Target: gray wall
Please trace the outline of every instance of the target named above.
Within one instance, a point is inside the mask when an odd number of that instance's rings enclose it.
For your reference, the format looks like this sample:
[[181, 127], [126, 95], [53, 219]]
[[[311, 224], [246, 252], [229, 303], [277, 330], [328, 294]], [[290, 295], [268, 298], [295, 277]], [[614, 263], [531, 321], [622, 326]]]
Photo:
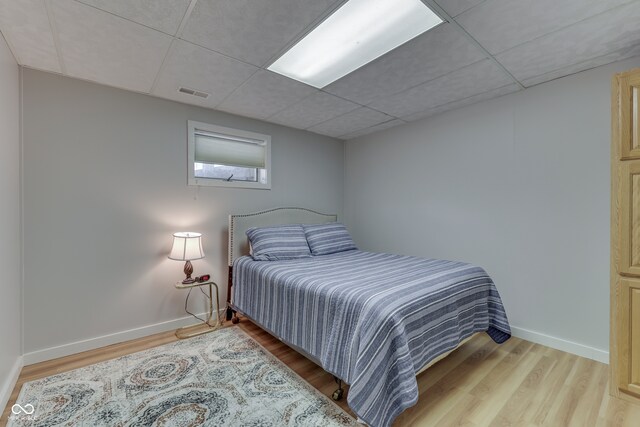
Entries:
[[21, 316], [21, 242], [20, 185], [20, 125], [19, 68], [0, 33], [0, 199], [1, 203], [0, 216], [0, 368], [0, 408], [4, 408], [7, 395], [13, 386], [12, 381], [22, 353], [21, 348], [22, 327]]
[[606, 359], [609, 322], [610, 78], [616, 72], [640, 66], [640, 58], [584, 72], [503, 97], [376, 134], [347, 142], [345, 166], [345, 216], [356, 241], [362, 249], [468, 261], [484, 267], [493, 277], [504, 299], [510, 320], [520, 333], [532, 332], [550, 336], [558, 341], [567, 341], [601, 350]]
[[[173, 288], [175, 282], [182, 279], [183, 263], [166, 259], [174, 231], [199, 231], [203, 233], [206, 259], [193, 262], [196, 274], [209, 273], [221, 285], [221, 300], [225, 302], [227, 274], [226, 230], [229, 213], [246, 212], [284, 205], [304, 206], [342, 215], [344, 143], [337, 140], [266, 123], [31, 70], [24, 70], [24, 147], [25, 353], [183, 317], [184, 293]], [[272, 191], [210, 187], [187, 187], [186, 136], [187, 120], [195, 120], [272, 135]], [[204, 303], [194, 304], [193, 310], [204, 311]]]

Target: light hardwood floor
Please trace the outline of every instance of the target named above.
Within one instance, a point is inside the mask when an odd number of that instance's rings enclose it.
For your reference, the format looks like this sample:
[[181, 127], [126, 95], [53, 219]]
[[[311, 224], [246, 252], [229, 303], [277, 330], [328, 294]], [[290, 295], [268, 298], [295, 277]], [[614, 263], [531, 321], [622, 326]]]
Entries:
[[[512, 337], [504, 345], [495, 345], [486, 334], [479, 334], [445, 359], [439, 362], [418, 377], [420, 396], [418, 403], [400, 416], [394, 426], [527, 426], [577, 426], [582, 427], [621, 426], [640, 427], [640, 407], [608, 395], [608, 367], [603, 364]], [[11, 407], [18, 395], [22, 384], [29, 381], [175, 341], [174, 333], [168, 332], [144, 338], [25, 367], [22, 371], [9, 403], [0, 420], [0, 426], [5, 425]], [[310, 361], [243, 318], [239, 326], [281, 360], [324, 394], [329, 395], [337, 388], [332, 376]], [[338, 404], [350, 413], [345, 398]]]

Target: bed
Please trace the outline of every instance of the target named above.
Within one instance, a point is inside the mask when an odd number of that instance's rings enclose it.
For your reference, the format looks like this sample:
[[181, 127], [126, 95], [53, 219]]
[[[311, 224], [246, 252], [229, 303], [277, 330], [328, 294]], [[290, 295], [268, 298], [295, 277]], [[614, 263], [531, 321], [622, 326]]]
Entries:
[[279, 208], [256, 213], [229, 216], [229, 316], [239, 312], [349, 385], [348, 404], [361, 420], [372, 426], [388, 426], [403, 411], [417, 402], [418, 394], [416, 375], [457, 348], [476, 333], [487, 332], [496, 343], [502, 343], [510, 337], [510, 329], [500, 297], [490, 277], [482, 268], [467, 263], [352, 250], [309, 258], [277, 261], [254, 261], [248, 254], [246, 229], [281, 224], [319, 224], [337, 221], [337, 216], [324, 214], [301, 208]]

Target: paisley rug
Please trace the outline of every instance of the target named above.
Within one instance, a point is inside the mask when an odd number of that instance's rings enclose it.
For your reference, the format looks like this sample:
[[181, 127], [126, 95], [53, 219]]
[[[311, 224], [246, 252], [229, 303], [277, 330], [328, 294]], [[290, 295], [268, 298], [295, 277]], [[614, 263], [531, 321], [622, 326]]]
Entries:
[[169, 344], [27, 383], [23, 386], [14, 411], [9, 420], [9, 426], [176, 426], [248, 426], [259, 427], [294, 426], [356, 426], [356, 421], [325, 396], [321, 394], [251, 338], [238, 327], [229, 327], [198, 337]]

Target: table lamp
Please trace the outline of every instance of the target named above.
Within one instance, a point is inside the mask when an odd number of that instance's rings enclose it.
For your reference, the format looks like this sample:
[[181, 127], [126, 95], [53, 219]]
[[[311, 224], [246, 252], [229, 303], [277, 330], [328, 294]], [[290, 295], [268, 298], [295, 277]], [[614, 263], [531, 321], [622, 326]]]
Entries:
[[202, 234], [193, 232], [179, 232], [173, 234], [174, 239], [172, 248], [168, 258], [174, 260], [185, 261], [184, 271], [186, 278], [181, 282], [184, 284], [190, 284], [195, 282], [195, 279], [190, 277], [194, 270], [190, 260], [202, 259], [204, 256], [201, 239]]

